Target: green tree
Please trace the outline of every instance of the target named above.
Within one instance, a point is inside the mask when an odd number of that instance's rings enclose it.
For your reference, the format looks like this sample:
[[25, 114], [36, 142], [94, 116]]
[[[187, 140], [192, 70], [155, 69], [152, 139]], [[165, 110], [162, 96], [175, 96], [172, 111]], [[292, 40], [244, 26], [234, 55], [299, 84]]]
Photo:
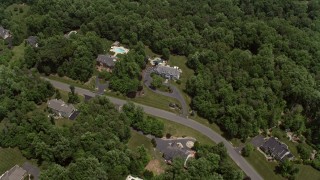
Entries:
[[242, 150], [242, 155], [246, 157], [249, 157], [252, 152], [253, 150], [254, 152], [254, 146], [251, 144], [247, 143], [243, 149]]
[[291, 179], [294, 179], [295, 175], [299, 172], [299, 169], [291, 162], [287, 160], [284, 160], [286, 161], [280, 163], [276, 168], [277, 173], [281, 174], [283, 177]]
[[157, 75], [153, 75], [152, 78], [151, 86], [156, 89], [156, 88], [160, 88], [162, 86], [163, 82], [163, 81], [162, 77], [161, 77]]

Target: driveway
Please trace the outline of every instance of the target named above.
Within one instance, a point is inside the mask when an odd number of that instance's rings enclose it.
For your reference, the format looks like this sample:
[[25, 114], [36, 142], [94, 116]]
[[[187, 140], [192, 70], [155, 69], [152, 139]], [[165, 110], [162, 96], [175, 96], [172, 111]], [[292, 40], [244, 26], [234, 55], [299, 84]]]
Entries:
[[176, 99], [179, 101], [182, 107], [182, 115], [186, 117], [188, 116], [189, 112], [189, 107], [184, 98], [182, 94], [179, 89], [175, 86], [168, 83], [163, 83], [163, 85], [170, 87], [172, 91], [171, 93], [159, 91], [160, 90], [152, 89], [151, 86], [152, 79], [151, 75], [152, 71], [152, 67], [150, 67], [146, 69], [143, 74], [143, 81], [146, 87], [148, 88], [152, 91], [158, 94]]
[[[255, 169], [238, 153], [236, 151], [232, 145], [224, 138], [222, 136], [211, 129], [200, 123], [191, 119], [186, 118], [170, 112], [159, 109], [144, 105], [135, 103], [137, 105], [143, 108], [145, 113], [149, 114], [175, 122], [191, 128], [197, 131], [206, 136], [216, 143], [222, 142], [225, 146], [229, 155], [233, 160], [246, 174], [248, 176], [253, 180], [261, 180], [263, 179]], [[46, 80], [50, 82], [55, 88], [60, 89], [65, 91], [69, 91], [69, 84], [64, 83], [44, 78]], [[93, 97], [99, 95], [86, 89], [75, 87], [75, 92], [79, 94]], [[112, 97], [105, 96], [109, 98], [112, 103], [119, 105], [123, 105], [127, 103], [127, 101]]]

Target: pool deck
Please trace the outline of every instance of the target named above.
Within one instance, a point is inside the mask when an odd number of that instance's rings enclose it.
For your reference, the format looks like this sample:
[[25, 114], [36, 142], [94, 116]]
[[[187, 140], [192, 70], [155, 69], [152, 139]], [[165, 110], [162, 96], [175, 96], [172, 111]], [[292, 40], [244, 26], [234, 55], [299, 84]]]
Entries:
[[[129, 51], [129, 49], [127, 49], [122, 46], [111, 46], [111, 47], [110, 51], [115, 53], [114, 56], [117, 56], [119, 54], [127, 54]], [[121, 49], [122, 52], [118, 52], [120, 51], [116, 49]]]

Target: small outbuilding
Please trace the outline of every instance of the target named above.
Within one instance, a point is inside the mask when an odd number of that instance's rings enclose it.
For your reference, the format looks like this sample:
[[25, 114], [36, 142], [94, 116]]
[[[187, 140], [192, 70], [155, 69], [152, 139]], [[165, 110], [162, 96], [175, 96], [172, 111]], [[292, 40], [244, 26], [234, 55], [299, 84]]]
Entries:
[[26, 39], [26, 43], [33, 47], [37, 48], [38, 46], [38, 38], [35, 36], [30, 36]]

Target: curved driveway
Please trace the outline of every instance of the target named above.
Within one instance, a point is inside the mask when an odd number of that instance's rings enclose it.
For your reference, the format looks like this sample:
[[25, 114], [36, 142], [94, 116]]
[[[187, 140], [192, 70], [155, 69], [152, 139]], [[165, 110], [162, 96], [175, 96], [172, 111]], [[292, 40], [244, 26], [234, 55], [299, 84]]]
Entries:
[[163, 83], [163, 85], [170, 87], [172, 91], [172, 93], [164, 92], [154, 89], [150, 88], [152, 80], [152, 78], [150, 75], [150, 74], [152, 70], [151, 68], [147, 68], [143, 74], [144, 74], [143, 77], [144, 84], [152, 91], [158, 94], [160, 94], [169, 97], [177, 99], [180, 103], [182, 108], [182, 115], [186, 117], [187, 117], [189, 113], [189, 109], [184, 97], [183, 96], [177, 87], [173, 85], [167, 83]]
[[[240, 154], [236, 152], [233, 146], [225, 139], [220, 135], [209, 128], [191, 119], [185, 118], [170, 112], [151, 107], [135, 103], [142, 107], [146, 113], [172, 121], [189, 127], [201, 133], [217, 143], [223, 142], [226, 148], [229, 155], [242, 170], [253, 180], [261, 180], [263, 179], [254, 169]], [[69, 84], [63, 83], [45, 78], [44, 78], [52, 84], [55, 88], [60, 89], [65, 91], [69, 91]], [[75, 87], [75, 92], [82, 95], [87, 95], [93, 97], [97, 95], [97, 94], [83, 88]], [[111, 102], [118, 105], [122, 105], [128, 102], [127, 101], [112, 97], [107, 96]]]

